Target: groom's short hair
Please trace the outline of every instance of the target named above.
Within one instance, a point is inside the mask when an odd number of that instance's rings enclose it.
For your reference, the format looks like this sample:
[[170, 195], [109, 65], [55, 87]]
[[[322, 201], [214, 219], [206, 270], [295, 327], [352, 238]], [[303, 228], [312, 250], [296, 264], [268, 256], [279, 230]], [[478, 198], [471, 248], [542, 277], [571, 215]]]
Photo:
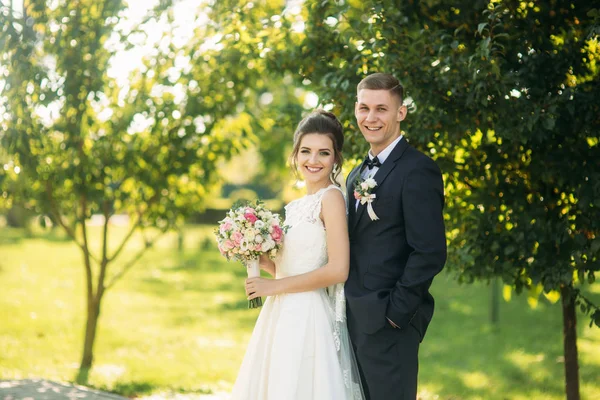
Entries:
[[361, 80], [357, 87], [357, 94], [361, 89], [376, 90], [387, 90], [398, 97], [401, 105], [403, 103], [404, 95], [404, 89], [402, 85], [399, 80], [390, 74], [384, 73], [374, 73], [367, 76]]

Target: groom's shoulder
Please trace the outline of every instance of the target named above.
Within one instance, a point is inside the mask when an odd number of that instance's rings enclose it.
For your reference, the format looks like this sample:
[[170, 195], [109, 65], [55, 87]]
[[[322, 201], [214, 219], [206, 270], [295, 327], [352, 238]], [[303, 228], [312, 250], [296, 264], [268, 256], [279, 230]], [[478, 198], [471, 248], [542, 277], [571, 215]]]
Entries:
[[415, 159], [424, 160], [429, 160], [433, 161], [429, 155], [413, 146], [409, 146], [408, 151]]
[[346, 177], [346, 183], [347, 185], [348, 181], [353, 174], [360, 169], [361, 164], [355, 166], [348, 174]]
[[439, 167], [435, 161], [429, 155], [418, 149], [413, 146], [409, 146], [406, 151], [405, 155], [406, 155], [407, 161], [411, 161], [412, 164], [418, 167], [427, 167], [437, 169], [439, 170]]
[[362, 162], [360, 162], [355, 166], [353, 167], [348, 175], [350, 175], [361, 168]]

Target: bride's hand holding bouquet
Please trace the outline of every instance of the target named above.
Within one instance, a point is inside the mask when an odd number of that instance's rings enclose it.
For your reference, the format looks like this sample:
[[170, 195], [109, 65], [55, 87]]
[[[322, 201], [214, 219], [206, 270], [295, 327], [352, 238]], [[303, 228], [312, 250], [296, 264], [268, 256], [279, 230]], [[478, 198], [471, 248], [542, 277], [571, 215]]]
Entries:
[[[278, 285], [281, 281], [277, 279], [269, 279], [260, 277], [260, 275], [255, 275], [257, 276], [249, 277], [246, 281], [246, 293], [250, 302], [256, 299], [260, 300], [261, 298], [279, 294]], [[259, 265], [268, 265], [269, 261], [268, 257], [264, 255], [261, 255], [259, 261]], [[266, 271], [271, 272], [268, 268], [264, 268]]]
[[[257, 200], [253, 203], [236, 203], [223, 220], [219, 222], [219, 226], [215, 231], [219, 250], [228, 261], [233, 260], [241, 261], [246, 266], [249, 279], [260, 277], [259, 257], [274, 259], [282, 246], [285, 229], [278, 214], [272, 212], [264, 207], [263, 203]], [[262, 306], [262, 297], [252, 297], [249, 301], [249, 309]]]

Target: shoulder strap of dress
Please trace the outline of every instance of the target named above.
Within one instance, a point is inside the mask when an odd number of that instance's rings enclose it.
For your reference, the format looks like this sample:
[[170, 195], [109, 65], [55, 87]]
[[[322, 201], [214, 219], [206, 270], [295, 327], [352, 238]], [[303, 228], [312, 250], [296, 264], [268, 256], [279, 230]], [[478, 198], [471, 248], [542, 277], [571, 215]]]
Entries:
[[320, 217], [322, 206], [322, 201], [324, 194], [328, 191], [332, 189], [337, 189], [344, 197], [344, 193], [342, 189], [336, 185], [331, 185], [321, 190], [317, 199], [316, 204], [315, 210], [313, 215], [314, 219], [320, 219]]
[[342, 193], [342, 195], [345, 195], [344, 188], [343, 190], [340, 186], [334, 185], [333, 184], [324, 189], [323, 193], [324, 193], [332, 189], [336, 189]]

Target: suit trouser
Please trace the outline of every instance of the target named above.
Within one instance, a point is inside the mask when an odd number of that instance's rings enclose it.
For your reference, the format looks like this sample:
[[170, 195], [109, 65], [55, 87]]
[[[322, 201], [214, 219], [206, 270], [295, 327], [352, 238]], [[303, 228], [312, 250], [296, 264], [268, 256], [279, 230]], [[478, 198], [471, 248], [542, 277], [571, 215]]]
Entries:
[[410, 324], [402, 329], [394, 328], [388, 324], [374, 334], [368, 335], [358, 330], [350, 314], [349, 317], [349, 330], [358, 362], [365, 394], [367, 400], [415, 400], [417, 395], [418, 359], [418, 351], [421, 338], [419, 332]]

